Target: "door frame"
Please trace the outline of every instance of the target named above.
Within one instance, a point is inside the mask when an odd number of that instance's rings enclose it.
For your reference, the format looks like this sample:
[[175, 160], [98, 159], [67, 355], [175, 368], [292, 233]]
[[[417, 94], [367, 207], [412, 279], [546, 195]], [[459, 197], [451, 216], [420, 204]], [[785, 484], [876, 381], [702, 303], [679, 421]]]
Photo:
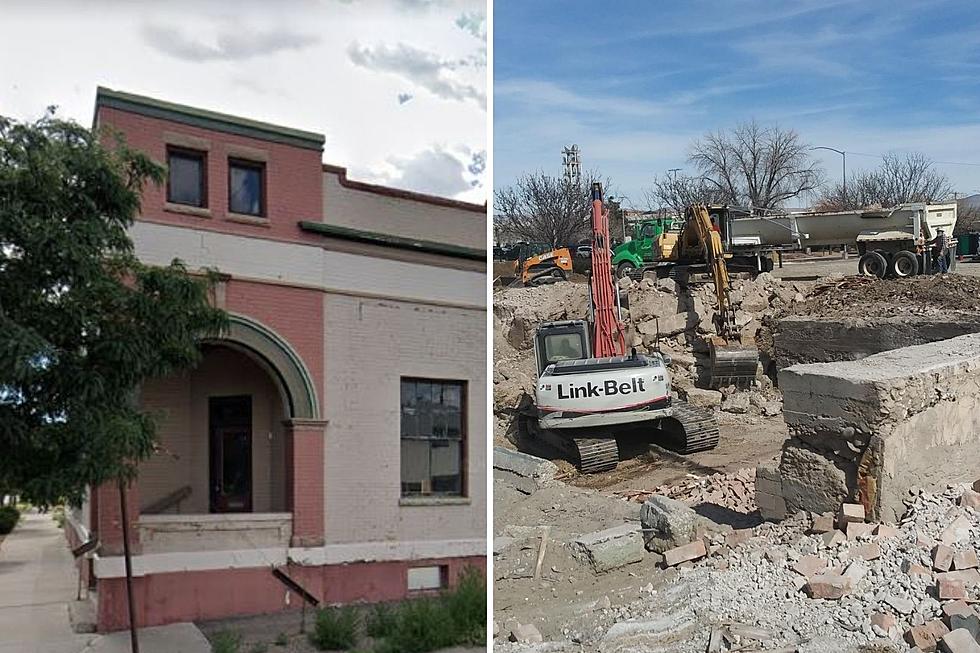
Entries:
[[[230, 396], [212, 396], [208, 398], [209, 454], [209, 513], [248, 513], [253, 511], [253, 472], [253, 452], [252, 395], [232, 395]], [[244, 430], [247, 440], [247, 489], [242, 508], [229, 508], [222, 501], [223, 496], [220, 492], [221, 477], [223, 470], [223, 437], [230, 432], [238, 433]], [[236, 403], [243, 403], [242, 420], [219, 423], [215, 407], [221, 404], [229, 405]]]

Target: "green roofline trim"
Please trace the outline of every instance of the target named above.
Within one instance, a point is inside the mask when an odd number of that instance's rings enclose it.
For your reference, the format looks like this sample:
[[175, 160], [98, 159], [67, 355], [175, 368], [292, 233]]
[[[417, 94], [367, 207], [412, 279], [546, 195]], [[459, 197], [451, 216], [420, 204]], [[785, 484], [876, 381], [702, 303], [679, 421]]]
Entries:
[[298, 224], [303, 230], [329, 237], [386, 247], [471, 260], [485, 261], [487, 254], [486, 250], [402, 237], [311, 221], [302, 221]]
[[118, 91], [98, 86], [96, 100], [96, 110], [100, 107], [107, 107], [155, 118], [177, 122], [197, 127], [229, 133], [318, 151], [322, 151], [325, 140], [324, 135], [285, 127], [142, 96]]

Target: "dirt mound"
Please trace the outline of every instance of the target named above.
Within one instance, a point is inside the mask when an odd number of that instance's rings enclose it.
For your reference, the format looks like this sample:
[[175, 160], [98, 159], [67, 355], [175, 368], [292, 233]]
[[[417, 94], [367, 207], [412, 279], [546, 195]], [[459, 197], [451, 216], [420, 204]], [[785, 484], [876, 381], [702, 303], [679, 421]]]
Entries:
[[857, 309], [862, 317], [882, 317], [903, 316], [911, 314], [931, 314], [948, 311], [980, 312], [980, 278], [956, 275], [934, 275], [899, 279], [880, 279], [858, 276], [829, 278], [817, 284], [804, 301], [790, 305], [784, 314], [817, 317], [854, 317]]

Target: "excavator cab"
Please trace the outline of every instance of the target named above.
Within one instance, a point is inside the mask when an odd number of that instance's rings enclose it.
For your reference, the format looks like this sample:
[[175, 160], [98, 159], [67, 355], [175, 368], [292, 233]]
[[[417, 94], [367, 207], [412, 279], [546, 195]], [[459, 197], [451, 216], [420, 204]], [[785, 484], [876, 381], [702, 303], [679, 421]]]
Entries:
[[589, 336], [589, 324], [583, 320], [566, 320], [541, 324], [535, 334], [534, 344], [537, 372], [539, 377], [547, 366], [553, 363], [564, 360], [573, 360], [590, 358], [592, 354]]

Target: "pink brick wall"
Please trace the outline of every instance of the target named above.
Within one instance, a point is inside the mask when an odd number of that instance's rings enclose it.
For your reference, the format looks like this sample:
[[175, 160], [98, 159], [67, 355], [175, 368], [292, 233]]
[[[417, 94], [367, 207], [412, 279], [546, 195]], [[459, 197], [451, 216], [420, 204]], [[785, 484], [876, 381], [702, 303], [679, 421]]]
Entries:
[[226, 286], [226, 310], [251, 317], [270, 328], [287, 341], [302, 359], [314, 382], [321, 408], [324, 400], [323, 325], [324, 320], [323, 293], [318, 290], [283, 286], [232, 279]]
[[[289, 606], [285, 602], [286, 588], [271, 574], [271, 567], [157, 574], [133, 579], [138, 627], [144, 627], [179, 622], [278, 612], [302, 607], [296, 594], [291, 594]], [[374, 602], [407, 599], [407, 574], [410, 567], [437, 565], [448, 565], [450, 586], [454, 586], [463, 570], [470, 567], [486, 573], [486, 558], [481, 556], [405, 562], [379, 562], [313, 567], [288, 566], [285, 571], [324, 603]], [[99, 580], [97, 617], [99, 633], [128, 628], [125, 578]]]
[[[107, 107], [99, 107], [97, 116], [100, 125], [106, 125], [122, 133], [129, 145], [144, 152], [159, 163], [166, 164], [166, 132], [210, 141], [207, 162], [208, 201], [211, 218], [184, 214], [165, 210], [166, 185], [146, 187], [143, 194], [142, 219], [203, 229], [291, 241], [318, 242], [318, 237], [300, 231], [297, 223], [302, 220], [320, 221], [323, 208], [322, 189], [321, 152], [278, 143], [209, 130]], [[270, 219], [267, 227], [228, 221], [228, 149], [235, 146], [253, 148], [267, 153], [266, 172], [266, 216]]]

